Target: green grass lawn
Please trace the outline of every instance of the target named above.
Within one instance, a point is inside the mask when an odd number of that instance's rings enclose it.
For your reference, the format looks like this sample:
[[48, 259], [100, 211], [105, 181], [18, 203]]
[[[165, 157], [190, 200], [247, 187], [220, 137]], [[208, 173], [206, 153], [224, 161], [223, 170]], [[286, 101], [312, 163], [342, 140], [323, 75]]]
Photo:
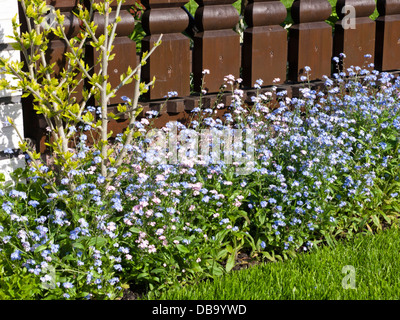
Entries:
[[[300, 299], [305, 300], [309, 299], [318, 300], [324, 299], [345, 300], [371, 299], [378, 300], [400, 299], [400, 229], [391, 229], [375, 235], [360, 235], [354, 241], [340, 243], [336, 248], [322, 247], [316, 249], [312, 252], [301, 254], [296, 258], [282, 262], [262, 264], [248, 269], [237, 271], [211, 281], [205, 281], [197, 285], [169, 291], [162, 295], [160, 299], [173, 300], [284, 300]], [[355, 283], [350, 281], [351, 267], [346, 271], [342, 269], [346, 266], [353, 266]], [[351, 288], [343, 289], [343, 283]], [[350, 287], [355, 284], [354, 290]]]

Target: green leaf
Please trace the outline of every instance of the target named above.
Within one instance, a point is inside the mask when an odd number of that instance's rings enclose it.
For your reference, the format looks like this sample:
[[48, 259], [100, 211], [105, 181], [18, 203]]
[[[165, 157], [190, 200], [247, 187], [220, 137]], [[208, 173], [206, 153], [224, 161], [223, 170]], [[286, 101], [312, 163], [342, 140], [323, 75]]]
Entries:
[[149, 275], [149, 273], [145, 272], [140, 274], [135, 278], [139, 279], [142, 278], [150, 276]]
[[211, 274], [214, 276], [222, 276], [224, 273], [224, 271], [222, 267], [218, 264], [214, 264], [211, 269]]
[[37, 253], [38, 253], [46, 249], [47, 247], [47, 245], [41, 245], [37, 247], [34, 252]]
[[325, 238], [329, 246], [334, 248], [336, 245], [332, 238], [328, 233], [327, 235], [326, 233]]
[[237, 213], [241, 215], [241, 216], [245, 218], [246, 222], [249, 224], [251, 224], [251, 222], [249, 218], [248, 219], [248, 215], [246, 211], [242, 210], [238, 210]]
[[262, 252], [263, 256], [267, 258], [269, 260], [273, 262], [277, 261], [276, 260], [274, 256], [270, 256], [272, 255], [267, 252]]
[[130, 229], [129, 227], [129, 231], [133, 232], [134, 233], [140, 233], [140, 229], [135, 227], [131, 227]]
[[190, 252], [188, 248], [183, 245], [179, 244], [176, 245], [176, 246], [179, 251], [183, 253], [188, 253]]
[[94, 237], [89, 240], [87, 244], [88, 246], [92, 246], [97, 245], [101, 247], [105, 245], [108, 241], [106, 238], [100, 237]]
[[156, 268], [150, 271], [152, 272], [150, 273], [154, 274], [161, 273], [165, 273], [166, 271], [166, 269], [164, 268]]
[[378, 229], [382, 229], [382, 227], [378, 217], [376, 215], [372, 215], [374, 216], [371, 216], [373, 222]]
[[85, 248], [83, 244], [79, 242], [76, 242], [71, 245], [75, 248], [78, 249], [86, 250], [85, 249]]
[[226, 249], [222, 249], [224, 250], [219, 251], [217, 257], [216, 256], [217, 260], [223, 259], [228, 253], [228, 250]]
[[228, 257], [226, 265], [226, 271], [228, 272], [232, 270], [232, 269], [235, 265], [235, 260], [236, 254], [232, 254]]

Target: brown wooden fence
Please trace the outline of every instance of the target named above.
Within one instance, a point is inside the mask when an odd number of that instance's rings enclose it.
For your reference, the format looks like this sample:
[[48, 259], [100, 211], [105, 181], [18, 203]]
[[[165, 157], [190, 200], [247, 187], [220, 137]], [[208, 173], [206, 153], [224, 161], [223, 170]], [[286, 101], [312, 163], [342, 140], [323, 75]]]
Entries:
[[[142, 80], [149, 81], [156, 76], [155, 86], [145, 95], [144, 112], [153, 109], [158, 110], [163, 103], [168, 92], [176, 91], [179, 96], [168, 101], [166, 108], [162, 109], [156, 125], [162, 125], [170, 120], [186, 120], [190, 111], [198, 104], [198, 95], [191, 93], [190, 81], [193, 74], [193, 91], [200, 92], [204, 70], [208, 69], [211, 73], [205, 77], [204, 89], [208, 92], [203, 101], [207, 105], [216, 101], [217, 94], [225, 76], [229, 74], [243, 79], [242, 87], [250, 97], [256, 79], [262, 79], [264, 88], [277, 85], [291, 91], [306, 73], [305, 66], [312, 68], [308, 78], [317, 83], [325, 75], [330, 76], [332, 72], [332, 58], [343, 52], [346, 56], [344, 66], [363, 66], [366, 60], [364, 55], [369, 54], [377, 69], [381, 71], [400, 70], [400, 0], [370, 0], [338, 0], [336, 7], [340, 20], [336, 22], [334, 34], [332, 27], [325, 21], [330, 17], [332, 9], [327, 0], [295, 0], [291, 8], [291, 15], [294, 22], [287, 32], [282, 25], [288, 13], [285, 7], [279, 0], [248, 0], [243, 7], [243, 14], [246, 26], [241, 44], [240, 35], [233, 30], [239, 21], [239, 12], [232, 6], [233, 0], [197, 0], [198, 6], [193, 22], [183, 8], [187, 0], [141, 0], [146, 9], [142, 17], [142, 24], [146, 34], [141, 43], [143, 51], [149, 50], [162, 32], [162, 45], [158, 47], [143, 69]], [[110, 66], [112, 83], [117, 84], [121, 73], [129, 66], [135, 66], [138, 60], [135, 42], [128, 38], [134, 27], [134, 18], [125, 10], [117, 30], [118, 37], [115, 44], [116, 57]], [[45, 150], [45, 122], [35, 115], [29, 100], [24, 99], [25, 135], [33, 139], [41, 153]], [[47, 0], [50, 4], [64, 12], [68, 22], [68, 31], [72, 36], [79, 30], [79, 21], [70, 13], [78, 0]], [[57, 61], [57, 74], [63, 66], [66, 47], [61, 40], [51, 40], [48, 58], [51, 62]], [[356, 14], [355, 29], [344, 27], [343, 19], [349, 18], [341, 10], [346, 5], [353, 6]], [[123, 95], [133, 98], [133, 85], [124, 87], [112, 101], [111, 109], [120, 102]], [[111, 128], [115, 134], [123, 130], [127, 120], [122, 119], [111, 123]], [[191, 22], [195, 31], [192, 38], [193, 48], [189, 37], [183, 34]], [[86, 58], [89, 63], [96, 58], [95, 53], [88, 48]], [[379, 17], [374, 21], [369, 18], [377, 6]], [[124, 10], [135, 4], [135, 0], [126, 0]], [[229, 93], [221, 98], [225, 105], [229, 105]]]

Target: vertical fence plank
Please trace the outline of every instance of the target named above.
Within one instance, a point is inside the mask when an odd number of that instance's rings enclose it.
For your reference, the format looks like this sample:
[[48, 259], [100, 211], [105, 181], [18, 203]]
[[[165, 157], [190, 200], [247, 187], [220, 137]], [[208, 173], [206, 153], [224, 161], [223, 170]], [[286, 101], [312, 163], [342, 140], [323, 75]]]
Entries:
[[242, 70], [243, 85], [246, 87], [252, 87], [257, 79], [262, 79], [265, 85], [273, 85], [275, 77], [281, 80], [274, 83], [283, 83], [286, 79], [287, 55], [287, 31], [279, 25], [285, 20], [287, 13], [285, 6], [279, 0], [259, 2], [255, 0], [250, 0], [245, 9], [244, 17], [248, 27], [244, 32], [244, 37], [242, 49]]
[[[137, 63], [136, 56], [136, 43], [128, 37], [133, 31], [135, 22], [133, 16], [127, 11], [135, 2], [135, 0], [127, 0], [122, 4], [120, 14], [121, 20], [117, 25], [115, 41], [114, 39], [112, 54], [115, 54], [114, 59], [108, 62], [108, 70], [109, 80], [113, 88], [120, 83], [120, 75], [127, 72], [128, 67], [135, 68]], [[110, 99], [110, 104], [116, 104], [124, 102], [121, 98], [122, 96], [126, 96], [133, 100], [134, 90], [134, 82], [124, 86], [117, 92], [116, 96]], [[99, 57], [100, 51], [95, 50], [90, 45], [86, 45], [86, 57], [88, 65], [93, 65]], [[96, 31], [96, 37], [97, 37], [104, 33], [104, 16], [96, 12], [93, 14], [93, 20], [98, 27]], [[114, 0], [111, 4], [112, 11], [109, 16], [110, 24], [114, 22], [116, 13], [117, 1]], [[94, 72], [99, 73], [101, 65], [97, 64], [94, 68]], [[101, 2], [101, 0], [97, 0], [94, 2]]]
[[[45, 54], [47, 64], [55, 63], [53, 70], [55, 78], [61, 78], [60, 74], [66, 66], [66, 59], [65, 54], [68, 50], [67, 45], [64, 40], [62, 40], [50, 33], [49, 38], [49, 42], [48, 49]], [[80, 24], [79, 20], [71, 11], [77, 5], [77, 0], [46, 0], [47, 5], [52, 6], [56, 9], [59, 9], [64, 16], [65, 16], [64, 23], [65, 32], [68, 37], [75, 37], [79, 32]], [[74, 97], [79, 104], [82, 100], [83, 81], [81, 81], [70, 97]], [[53, 22], [49, 20], [48, 23], [49, 25]], [[81, 78], [79, 74], [77, 78]]]
[[289, 52], [288, 56], [289, 66], [289, 70], [288, 79], [292, 81], [300, 81], [301, 76], [307, 75], [304, 67], [307, 66], [311, 68], [309, 79], [314, 80], [321, 79], [323, 75], [329, 76], [331, 72], [332, 42], [332, 28], [324, 21], [330, 17], [332, 8], [327, 0], [296, 0], [292, 6], [291, 12], [294, 23], [290, 28], [289, 39]]
[[[27, 137], [31, 138], [38, 152], [45, 153], [46, 149], [45, 143], [47, 138], [47, 133], [46, 128], [47, 124], [42, 115], [38, 115], [32, 106], [33, 102], [32, 96], [22, 99], [24, 118], [24, 127]], [[60, 73], [66, 66], [66, 59], [64, 55], [67, 51], [67, 46], [63, 40], [61, 40], [55, 36], [50, 35], [49, 39], [48, 48], [45, 54], [46, 62], [49, 64], [55, 63], [53, 71], [54, 77], [61, 77]], [[79, 30], [79, 21], [71, 12], [78, 2], [78, 0], [46, 0], [46, 4], [53, 7], [61, 12], [65, 16], [64, 25], [65, 31], [68, 36], [74, 36], [78, 34]], [[77, 102], [81, 102], [82, 96], [83, 82], [81, 82], [71, 95], [71, 99], [76, 99]], [[21, 19], [22, 27], [21, 25], [22, 31], [26, 31], [27, 27], [25, 17]], [[20, 13], [23, 17], [22, 9], [20, 7]], [[47, 23], [51, 24], [50, 19]]]
[[[363, 67], [366, 61], [365, 55], [370, 54], [373, 60], [375, 52], [375, 22], [368, 17], [375, 11], [375, 0], [366, 0], [362, 1], [356, 0], [338, 0], [336, 8], [339, 18], [335, 25], [334, 48], [333, 55], [339, 57], [339, 53], [344, 53], [347, 57], [341, 61], [343, 68], [354, 66]], [[375, 61], [370, 59], [369, 63]], [[352, 16], [353, 12], [355, 16]]]
[[160, 34], [163, 34], [162, 43], [153, 53], [150, 57], [147, 64], [143, 66], [142, 77], [144, 81], [149, 82], [155, 77], [156, 79], [154, 88], [151, 87], [146, 97], [152, 100], [164, 98], [169, 92], [176, 91], [181, 98], [190, 94], [190, 39], [182, 34], [189, 24], [189, 17], [181, 7], [188, 1], [184, 0], [171, 1], [149, 0], [141, 1], [146, 8], [142, 18], [142, 25], [147, 35], [142, 41], [142, 51], [150, 51], [159, 38]]
[[379, 16], [376, 20], [376, 37], [375, 60], [375, 66], [377, 70], [386, 71], [400, 69], [400, 1], [396, 0], [378, 0], [377, 5]]
[[[194, 91], [199, 92], [203, 89], [210, 93], [218, 92], [225, 76], [231, 74], [236, 78], [239, 77], [240, 67], [240, 35], [231, 29], [239, 22], [239, 15], [236, 9], [231, 5], [235, 0], [196, 0], [199, 6], [196, 11], [195, 18], [196, 26], [199, 31], [194, 37], [193, 62]], [[202, 88], [202, 70], [208, 69], [210, 73], [205, 80], [204, 88]]]

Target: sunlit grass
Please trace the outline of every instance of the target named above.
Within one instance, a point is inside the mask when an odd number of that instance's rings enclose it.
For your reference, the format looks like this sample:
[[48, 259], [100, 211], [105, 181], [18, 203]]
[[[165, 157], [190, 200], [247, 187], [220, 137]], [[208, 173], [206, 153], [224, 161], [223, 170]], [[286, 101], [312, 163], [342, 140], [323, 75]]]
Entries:
[[[334, 248], [326, 247], [320, 247], [313, 252], [300, 254], [295, 258], [283, 262], [269, 263], [242, 270], [217, 278], [213, 281], [208, 280], [197, 285], [169, 291], [162, 295], [160, 299], [183, 300], [193, 299], [200, 300], [249, 300], [332, 299], [336, 300], [347, 299], [351, 300], [366, 299], [382, 299], [387, 300], [400, 298], [400, 234], [398, 229], [393, 229], [374, 235], [360, 235], [354, 241], [341, 243]], [[354, 266], [355, 276], [354, 289], [351, 288], [350, 274], [350, 268]], [[349, 266], [347, 272], [342, 273], [344, 266]], [[350, 286], [350, 288], [344, 289], [342, 283]]]

